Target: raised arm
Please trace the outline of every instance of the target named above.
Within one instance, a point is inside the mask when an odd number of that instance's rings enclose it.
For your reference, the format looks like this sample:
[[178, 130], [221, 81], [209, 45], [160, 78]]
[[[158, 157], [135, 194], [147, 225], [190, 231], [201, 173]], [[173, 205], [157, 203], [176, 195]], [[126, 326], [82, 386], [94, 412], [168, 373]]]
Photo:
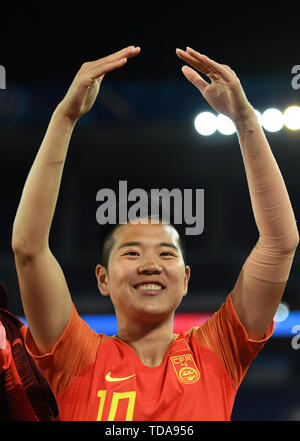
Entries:
[[41, 353], [50, 351], [62, 333], [72, 313], [72, 301], [66, 281], [61, 268], [49, 248], [49, 234], [59, 191], [65, 161], [71, 136], [76, 123], [80, 117], [91, 109], [97, 97], [101, 83], [105, 74], [123, 66], [128, 59], [138, 54], [141, 49], [130, 46], [109, 56], [90, 62], [84, 63], [76, 75], [66, 95], [56, 108], [52, 116], [46, 133], [27, 178], [13, 225], [12, 246], [14, 253], [19, 284], [24, 310], [29, 327], [36, 344]]
[[244, 264], [231, 294], [234, 307], [250, 338], [257, 339], [263, 338], [272, 321], [283, 294], [289, 274], [295, 252], [299, 242], [299, 235], [293, 211], [285, 184], [262, 128], [259, 124], [254, 110], [248, 101], [238, 78], [234, 72], [229, 66], [220, 64], [188, 47], [185, 52], [177, 48], [177, 55], [196, 69], [210, 78], [211, 83], [206, 82], [196, 71], [188, 66], [182, 68], [184, 75], [202, 94], [209, 104], [218, 112], [230, 117], [235, 124], [240, 144], [254, 216], [259, 233], [258, 241]]

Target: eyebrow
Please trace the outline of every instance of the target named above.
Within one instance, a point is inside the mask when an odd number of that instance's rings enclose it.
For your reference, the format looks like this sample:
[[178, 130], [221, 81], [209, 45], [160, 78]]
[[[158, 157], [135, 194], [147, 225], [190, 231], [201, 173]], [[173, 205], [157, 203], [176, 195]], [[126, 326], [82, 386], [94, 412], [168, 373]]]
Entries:
[[[142, 244], [141, 242], [131, 241], [130, 242], [126, 242], [122, 244], [118, 247], [118, 250], [128, 246], [141, 246]], [[158, 246], [163, 247], [169, 247], [174, 249], [178, 251], [178, 247], [176, 246], [172, 243], [164, 242], [160, 242]]]

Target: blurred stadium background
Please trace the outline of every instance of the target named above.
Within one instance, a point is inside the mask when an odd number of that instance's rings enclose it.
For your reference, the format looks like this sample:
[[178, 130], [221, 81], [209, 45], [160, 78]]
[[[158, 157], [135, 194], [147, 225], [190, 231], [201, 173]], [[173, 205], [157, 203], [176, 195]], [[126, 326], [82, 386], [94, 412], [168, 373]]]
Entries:
[[[72, 4], [61, 5], [25, 3], [16, 7], [2, 6], [2, 15], [0, 63], [6, 70], [6, 89], [0, 90], [0, 210], [0, 279], [9, 290], [9, 310], [19, 316], [23, 315], [10, 241], [13, 221], [24, 183], [53, 111], [82, 63], [99, 58], [131, 44], [141, 46], [141, 54], [122, 69], [105, 76], [99, 98], [91, 112], [80, 120], [73, 134], [51, 234], [51, 246], [65, 273], [74, 302], [80, 313], [89, 319], [90, 315], [111, 315], [113, 311], [110, 300], [101, 296], [97, 290], [94, 268], [98, 261], [96, 211], [99, 205], [96, 201], [97, 190], [107, 187], [117, 191], [120, 180], [127, 180], [129, 192], [132, 188], [205, 189], [205, 223], [203, 235], [187, 237], [188, 259], [192, 272], [189, 293], [178, 310], [178, 315], [194, 313], [194, 323], [218, 309], [233, 286], [243, 263], [259, 237], [253, 216], [242, 159], [236, 134], [224, 135], [217, 130], [210, 136], [204, 136], [195, 131], [194, 120], [199, 113], [211, 110], [200, 94], [183, 76], [180, 69], [183, 63], [176, 56], [174, 48], [188, 45], [233, 68], [241, 80], [249, 100], [260, 113], [273, 107], [282, 112], [290, 106], [299, 106], [300, 88], [292, 88], [292, 67], [300, 64], [297, 34], [298, 18], [293, 10], [287, 10], [279, 3], [271, 7], [202, 5], [191, 1], [180, 7], [175, 3], [141, 2], [126, 4], [118, 1], [111, 6]], [[239, 390], [233, 412], [233, 420], [300, 420], [300, 349], [292, 345], [293, 327], [300, 324], [300, 259], [297, 251], [284, 297], [287, 318], [277, 316], [276, 332], [254, 362]], [[282, 123], [278, 131], [265, 131], [286, 183], [297, 221], [300, 215], [299, 176], [300, 152], [300, 130], [290, 130]]]

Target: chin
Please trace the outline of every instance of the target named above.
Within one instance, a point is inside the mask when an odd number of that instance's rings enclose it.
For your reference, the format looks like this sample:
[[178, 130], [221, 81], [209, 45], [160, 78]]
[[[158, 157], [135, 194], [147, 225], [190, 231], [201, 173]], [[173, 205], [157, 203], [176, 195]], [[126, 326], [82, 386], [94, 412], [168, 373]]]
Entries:
[[175, 310], [163, 310], [160, 308], [150, 307], [146, 307], [148, 308], [141, 308], [137, 310], [136, 311], [136, 315], [135, 320], [140, 322], [147, 323], [153, 323], [165, 321], [171, 319], [173, 319]]

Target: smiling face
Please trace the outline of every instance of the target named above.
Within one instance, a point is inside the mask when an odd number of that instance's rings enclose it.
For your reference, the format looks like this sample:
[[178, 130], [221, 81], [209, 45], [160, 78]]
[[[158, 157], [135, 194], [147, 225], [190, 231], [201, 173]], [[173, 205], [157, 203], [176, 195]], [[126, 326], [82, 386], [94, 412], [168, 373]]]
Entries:
[[104, 295], [109, 295], [114, 305], [118, 321], [131, 319], [145, 323], [160, 321], [172, 317], [174, 312], [187, 292], [188, 281], [190, 276], [190, 268], [184, 263], [178, 242], [179, 237], [177, 232], [171, 225], [156, 224], [128, 223], [117, 228], [114, 233], [114, 244], [111, 251], [107, 270], [99, 264], [96, 268], [96, 274], [100, 291]]

